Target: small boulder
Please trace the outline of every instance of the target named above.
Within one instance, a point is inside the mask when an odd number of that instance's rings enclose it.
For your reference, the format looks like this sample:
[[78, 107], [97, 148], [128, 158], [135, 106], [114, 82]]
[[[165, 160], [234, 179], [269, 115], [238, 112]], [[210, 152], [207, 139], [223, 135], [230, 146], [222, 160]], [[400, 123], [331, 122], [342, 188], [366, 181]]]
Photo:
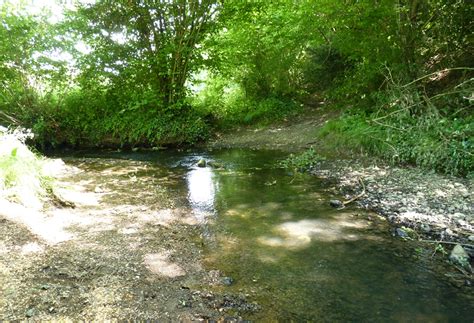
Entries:
[[466, 251], [464, 249], [460, 244], [457, 244], [452, 250], [449, 256], [449, 259], [455, 264], [457, 264], [465, 268], [470, 268], [469, 260], [470, 258]]
[[342, 202], [342, 201], [335, 199], [331, 200], [330, 199], [329, 203], [332, 207], [337, 208], [341, 208], [345, 205]]
[[207, 160], [201, 159], [197, 162], [197, 166], [203, 168], [204, 166], [205, 168], [207, 164], [206, 161]]

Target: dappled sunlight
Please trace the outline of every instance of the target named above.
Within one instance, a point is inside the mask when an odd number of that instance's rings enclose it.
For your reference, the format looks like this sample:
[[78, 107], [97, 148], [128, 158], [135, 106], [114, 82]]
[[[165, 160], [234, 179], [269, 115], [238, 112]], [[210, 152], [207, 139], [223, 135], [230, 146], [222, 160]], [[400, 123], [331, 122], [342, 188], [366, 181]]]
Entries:
[[[330, 242], [339, 241], [352, 241], [362, 239], [371, 239], [370, 235], [362, 231], [369, 226], [369, 222], [361, 219], [356, 219], [349, 214], [340, 214], [335, 217], [327, 219], [305, 219], [297, 221], [288, 221], [278, 225], [274, 229], [275, 236], [264, 235], [256, 239], [261, 244], [272, 247], [281, 247], [291, 249], [304, 248], [314, 241]], [[354, 232], [354, 229], [360, 229], [360, 232]]]
[[268, 202], [258, 207], [257, 210], [262, 212], [266, 212], [275, 211], [281, 208], [283, 208], [282, 207], [281, 203], [272, 202]]
[[251, 214], [248, 210], [230, 209], [228, 210], [226, 210], [224, 214], [226, 216], [235, 217], [239, 217], [245, 219], [246, 219], [250, 218]]
[[311, 241], [310, 236], [306, 235], [299, 235], [297, 236], [290, 236], [282, 238], [283, 237], [271, 237], [265, 236], [257, 238], [257, 241], [261, 244], [272, 247], [282, 247], [290, 249], [303, 247], [309, 245]]
[[161, 252], [159, 253], [148, 254], [144, 256], [144, 264], [148, 270], [154, 274], [165, 277], [172, 278], [183, 276], [187, 273], [178, 265], [169, 260], [170, 254], [167, 252]]
[[123, 176], [125, 175], [132, 176], [136, 175], [137, 172], [141, 170], [146, 170], [148, 166], [144, 165], [143, 167], [132, 167], [128, 168], [121, 166], [111, 167], [101, 171], [100, 173], [104, 176]]
[[224, 251], [229, 252], [239, 247], [240, 246], [239, 242], [241, 242], [236, 237], [227, 235], [228, 236], [218, 236], [219, 244]]
[[55, 244], [69, 240], [74, 236], [72, 234], [66, 231], [63, 224], [63, 219], [59, 219], [62, 223], [58, 223], [53, 220], [46, 218], [44, 214], [32, 209], [28, 209], [20, 205], [9, 202], [4, 200], [0, 200], [0, 215], [11, 221], [25, 225], [34, 234], [35, 234], [50, 244]]
[[143, 210], [140, 212], [134, 212], [133, 215], [130, 215], [129, 220], [134, 223], [141, 224], [152, 224], [156, 225], [169, 226], [174, 223], [182, 223], [190, 225], [194, 225], [198, 224], [198, 221], [194, 215], [187, 209], [176, 208], [174, 209], [148, 210]]
[[55, 188], [55, 194], [59, 196], [63, 199], [67, 201], [71, 202], [77, 205], [86, 206], [98, 206], [100, 201], [100, 197], [97, 193], [91, 192], [86, 192], [82, 186], [76, 186], [70, 189], [64, 188]]

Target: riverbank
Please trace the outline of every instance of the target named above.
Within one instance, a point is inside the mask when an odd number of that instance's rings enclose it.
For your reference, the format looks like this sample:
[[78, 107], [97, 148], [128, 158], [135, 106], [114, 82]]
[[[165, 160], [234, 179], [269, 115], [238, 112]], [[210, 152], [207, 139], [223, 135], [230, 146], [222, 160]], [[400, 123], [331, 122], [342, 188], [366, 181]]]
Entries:
[[259, 308], [244, 295], [226, 290], [224, 277], [219, 270], [206, 270], [202, 264], [203, 227], [189, 207], [179, 201], [168, 188], [181, 180], [180, 174], [173, 174], [155, 165], [146, 162], [91, 158], [80, 161], [54, 162], [56, 172], [55, 193], [59, 200], [67, 203], [58, 203], [54, 199], [45, 203], [43, 209], [35, 209], [0, 199], [0, 299], [0, 320], [84, 320], [101, 321], [113, 319], [162, 319], [184, 321], [222, 319], [235, 313], [251, 313]]
[[474, 245], [474, 180], [433, 173], [416, 167], [397, 167], [386, 164], [382, 161], [343, 150], [331, 149], [331, 143], [317, 139], [317, 133], [324, 124], [336, 115], [322, 109], [309, 109], [298, 118], [264, 128], [256, 128], [248, 127], [220, 135], [207, 145], [211, 148], [234, 147], [256, 149], [277, 149], [292, 153], [302, 152], [311, 147], [319, 154], [326, 156], [328, 160], [319, 162], [309, 171], [314, 175], [329, 180], [333, 185], [331, 189], [335, 199], [350, 199], [363, 191], [360, 180], [364, 183], [365, 193], [353, 202], [361, 207], [372, 210], [387, 218], [396, 228], [407, 227], [416, 230], [417, 234], [425, 240], [454, 241]]
[[[442, 295], [450, 295], [461, 287], [459, 303], [464, 305], [469, 296], [464, 277], [456, 276], [455, 286], [443, 276], [450, 268], [441, 258], [432, 262], [431, 249], [413, 256], [417, 241], [405, 242], [389, 236], [387, 222], [371, 213], [355, 208], [340, 210], [331, 208], [326, 201], [334, 197], [342, 198], [329, 176], [324, 180], [309, 176], [294, 177], [275, 167], [285, 154], [274, 151], [237, 150], [140, 153], [99, 152], [65, 159], [65, 164], [55, 163], [60, 171], [54, 193], [68, 204], [46, 204], [43, 210], [31, 211], [24, 207], [1, 204], [0, 213], [0, 315], [3, 319], [68, 320], [93, 320], [165, 318], [171, 320], [233, 320], [274, 318], [313, 319], [322, 313], [337, 320], [347, 317], [399, 317], [402, 313], [407, 317], [443, 301], [443, 297], [426, 299], [435, 288]], [[353, 307], [340, 302], [334, 310], [334, 301], [347, 290], [352, 292], [346, 296], [372, 305]], [[428, 316], [461, 317], [467, 307], [451, 303], [448, 307], [457, 309]], [[224, 168], [198, 167], [197, 162], [202, 158], [219, 162]], [[379, 310], [392, 303], [399, 304], [388, 314]], [[364, 284], [365, 277], [371, 277], [372, 284]]]

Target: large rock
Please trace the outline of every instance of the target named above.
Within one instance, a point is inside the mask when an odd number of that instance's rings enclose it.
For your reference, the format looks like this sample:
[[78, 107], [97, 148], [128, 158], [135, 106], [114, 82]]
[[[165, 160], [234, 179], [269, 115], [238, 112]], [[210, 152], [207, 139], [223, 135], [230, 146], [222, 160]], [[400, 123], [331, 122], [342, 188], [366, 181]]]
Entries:
[[457, 244], [452, 250], [449, 256], [449, 259], [455, 264], [456, 264], [460, 265], [465, 268], [470, 268], [469, 260], [470, 258], [466, 251], [464, 249], [461, 245]]

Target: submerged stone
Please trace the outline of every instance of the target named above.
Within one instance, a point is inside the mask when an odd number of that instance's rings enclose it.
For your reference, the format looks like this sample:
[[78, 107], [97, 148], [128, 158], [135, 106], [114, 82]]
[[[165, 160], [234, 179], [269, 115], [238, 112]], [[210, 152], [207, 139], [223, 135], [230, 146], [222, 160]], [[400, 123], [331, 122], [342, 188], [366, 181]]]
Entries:
[[431, 231], [431, 227], [427, 224], [421, 224], [420, 228], [422, 232], [426, 233], [430, 233]]
[[409, 238], [409, 235], [404, 229], [400, 228], [396, 228], [395, 232], [397, 236], [402, 238], [407, 239]]
[[212, 161], [209, 161], [207, 164], [213, 168], [218, 169], [222, 169], [225, 167], [220, 163]]
[[228, 286], [232, 285], [234, 281], [232, 277], [223, 277], [221, 282], [222, 282], [223, 285]]
[[205, 160], [204, 159], [200, 159], [197, 163], [197, 166], [200, 167], [206, 167], [206, 163], [207, 164]]

